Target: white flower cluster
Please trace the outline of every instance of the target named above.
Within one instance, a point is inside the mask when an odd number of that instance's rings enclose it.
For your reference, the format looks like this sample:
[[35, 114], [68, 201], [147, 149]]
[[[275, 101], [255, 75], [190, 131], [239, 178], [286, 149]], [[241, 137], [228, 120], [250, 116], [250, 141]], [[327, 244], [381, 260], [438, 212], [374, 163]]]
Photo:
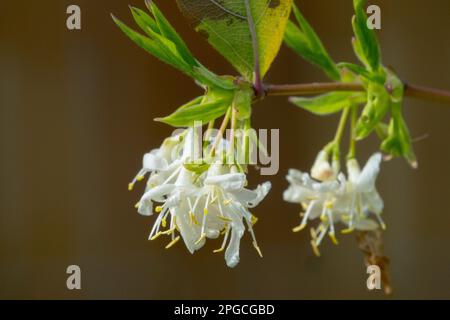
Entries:
[[[323, 177], [324, 181], [313, 180], [309, 174], [293, 169], [290, 170], [287, 179], [290, 183], [290, 187], [284, 192], [284, 201], [301, 204], [304, 211], [301, 224], [292, 231], [296, 232], [303, 230], [307, 225], [309, 220], [321, 219], [319, 225], [315, 228], [311, 228], [311, 244], [316, 255], [320, 256], [319, 247], [325, 235], [329, 235], [332, 241], [337, 244], [335, 224], [342, 223], [347, 227], [341, 233], [348, 233], [354, 230], [374, 230], [380, 226], [384, 229], [385, 225], [381, 218], [383, 207], [383, 202], [376, 189], [375, 184], [380, 168], [382, 157], [381, 153], [376, 153], [370, 158], [361, 172], [358, 162], [354, 159], [347, 161], [347, 168], [348, 178], [342, 173], [332, 174], [330, 165], [325, 163], [326, 159], [320, 154], [312, 170], [315, 177]], [[377, 218], [378, 223], [370, 218], [371, 213]]]
[[[249, 211], [260, 203], [270, 191], [271, 184], [267, 182], [259, 186], [254, 190], [245, 189], [247, 182], [246, 175], [233, 165], [224, 165], [218, 160], [214, 161], [206, 171], [200, 174], [187, 170], [185, 164], [192, 162], [194, 146], [194, 129], [187, 129], [183, 133], [165, 140], [161, 147], [152, 151], [144, 156], [143, 167], [129, 186], [130, 191], [136, 182], [144, 179], [146, 174], [149, 173], [146, 191], [136, 206], [140, 215], [149, 216], [156, 212], [158, 216], [149, 236], [149, 240], [154, 240], [163, 235], [169, 236], [171, 240], [165, 248], [170, 248], [182, 238], [188, 250], [193, 253], [204, 245], [207, 238], [215, 239], [223, 235], [223, 244], [215, 253], [225, 251], [225, 259], [228, 267], [235, 267], [239, 261], [239, 252], [240, 240], [244, 233], [246, 224], [253, 240], [253, 245], [262, 257], [261, 251], [256, 241], [253, 226], [257, 220]], [[153, 203], [160, 204], [153, 208]]]

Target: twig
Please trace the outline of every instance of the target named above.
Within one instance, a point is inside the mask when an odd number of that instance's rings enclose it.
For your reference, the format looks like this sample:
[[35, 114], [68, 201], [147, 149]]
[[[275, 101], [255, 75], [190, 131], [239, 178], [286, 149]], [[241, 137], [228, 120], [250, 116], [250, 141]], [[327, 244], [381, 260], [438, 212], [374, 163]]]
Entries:
[[[263, 86], [267, 96], [279, 96], [302, 95], [314, 95], [326, 93], [334, 91], [364, 91], [364, 87], [358, 83], [323, 82], [325, 83], [294, 84], [280, 85], [270, 84]], [[450, 104], [450, 92], [448, 91], [425, 87], [406, 83], [405, 86], [405, 96], [425, 100]]]

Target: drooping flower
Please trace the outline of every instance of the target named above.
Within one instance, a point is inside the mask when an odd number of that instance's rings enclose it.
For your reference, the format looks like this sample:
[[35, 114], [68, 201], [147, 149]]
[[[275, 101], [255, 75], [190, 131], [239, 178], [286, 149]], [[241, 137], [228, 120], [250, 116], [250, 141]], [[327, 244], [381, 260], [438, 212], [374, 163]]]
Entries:
[[[170, 248], [182, 238], [190, 254], [200, 249], [205, 243], [207, 238], [215, 239], [222, 235], [224, 236], [221, 248], [214, 253], [225, 251], [225, 259], [228, 266], [233, 267], [238, 264], [240, 240], [244, 233], [246, 224], [253, 239], [253, 245], [262, 257], [261, 251], [256, 241], [253, 226], [257, 220], [248, 210], [258, 205], [268, 193], [271, 186], [268, 182], [261, 185], [255, 190], [245, 189], [247, 182], [246, 175], [238, 170], [235, 165], [224, 165], [219, 161], [211, 165], [206, 172], [200, 173], [190, 171], [184, 166], [192, 161], [193, 156], [194, 134], [191, 128], [180, 135], [166, 140], [161, 147], [144, 156], [143, 167], [130, 185], [130, 190], [135, 182], [144, 179], [145, 173], [150, 173], [145, 192], [136, 206], [140, 214], [148, 216], [156, 212], [158, 216], [149, 235], [149, 240], [154, 240], [163, 235], [171, 236], [171, 240], [165, 248]], [[219, 146], [227, 147], [225, 139]], [[154, 209], [154, 202], [159, 204]]]
[[284, 201], [301, 204], [304, 210], [302, 223], [292, 231], [299, 232], [307, 226], [308, 221], [320, 218], [320, 222], [316, 228], [311, 228], [311, 244], [316, 255], [321, 255], [318, 248], [327, 233], [332, 241], [337, 244], [335, 223], [342, 223], [348, 227], [340, 232], [347, 233], [356, 230], [375, 230], [379, 225], [369, 217], [371, 213], [375, 215], [381, 227], [385, 229], [385, 225], [381, 218], [381, 214], [383, 207], [383, 202], [375, 187], [375, 182], [379, 172], [380, 163], [382, 159], [381, 154], [377, 153], [371, 157], [361, 172], [357, 160], [349, 160], [347, 164], [348, 180], [342, 172], [334, 179], [321, 182], [314, 180], [306, 173], [291, 169], [287, 177], [290, 185], [284, 194]]
[[251, 190], [244, 188], [247, 182], [246, 175], [237, 171], [235, 166], [222, 165], [221, 163], [215, 163], [210, 168], [206, 174], [203, 181], [202, 186], [192, 207], [192, 212], [200, 227], [200, 237], [197, 241], [198, 244], [206, 238], [217, 238], [222, 234], [224, 235], [222, 246], [213, 252], [217, 253], [225, 250], [225, 259], [228, 266], [233, 267], [237, 265], [239, 261], [239, 254], [240, 240], [244, 233], [245, 229], [245, 223], [252, 237], [254, 246], [261, 257], [262, 255], [261, 251], [257, 243], [253, 228], [253, 226], [258, 219], [249, 212], [249, 208], [254, 208], [263, 200], [270, 190], [271, 184], [267, 182], [261, 185], [255, 190]]

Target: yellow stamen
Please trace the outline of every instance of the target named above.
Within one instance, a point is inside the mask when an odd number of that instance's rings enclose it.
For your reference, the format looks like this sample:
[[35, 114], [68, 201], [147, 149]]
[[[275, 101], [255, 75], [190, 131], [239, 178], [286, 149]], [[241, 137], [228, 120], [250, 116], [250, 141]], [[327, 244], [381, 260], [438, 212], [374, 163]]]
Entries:
[[195, 245], [197, 245], [203, 241], [206, 237], [206, 235], [204, 232], [200, 237], [195, 243]]
[[220, 253], [224, 251], [225, 247], [223, 245], [222, 247], [213, 251], [213, 253]]
[[160, 233], [163, 235], [169, 235], [173, 233], [176, 229], [174, 228], [167, 230], [163, 232]]
[[221, 235], [225, 235], [227, 233], [228, 229], [228, 225], [226, 226], [224, 226], [226, 227], [222, 230]]
[[163, 218], [161, 222], [163, 228], [165, 228], [167, 226], [167, 222], [166, 218]]
[[341, 233], [344, 234], [349, 234], [353, 232], [354, 230], [353, 226], [352, 228], [349, 228], [341, 230]]
[[324, 205], [326, 209], [332, 209], [333, 207], [333, 201], [326, 201]]
[[229, 200], [222, 201], [224, 202], [222, 203], [226, 206], [230, 204], [231, 202], [230, 198]]
[[254, 225], [258, 222], [258, 218], [256, 216], [252, 215], [251, 217], [251, 221], [252, 225]]
[[163, 208], [162, 206], [158, 206], [155, 208], [155, 212], [158, 213], [162, 212]]
[[194, 213], [193, 212], [189, 212], [191, 226], [193, 224], [198, 225], [199, 225], [199, 224], [196, 218]]
[[210, 204], [214, 204], [217, 200], [219, 198], [217, 196], [213, 198], [210, 202]]
[[301, 231], [304, 230], [307, 225], [308, 224], [304, 223], [300, 225], [294, 228], [293, 227], [293, 232], [296, 233]]
[[145, 176], [143, 175], [141, 175], [136, 178], [137, 181], [141, 181], [144, 180]]
[[334, 232], [329, 232], [329, 236], [332, 241], [335, 245], [338, 245], [339, 244]]
[[128, 190], [131, 191], [132, 191], [134, 187], [134, 183], [129, 183], [128, 186]]
[[160, 237], [162, 233], [160, 232], [156, 233], [152, 238], [151, 236], [150, 240], [153, 241]]
[[180, 236], [178, 236], [170, 242], [165, 248], [165, 249], [169, 249], [173, 246], [180, 240]]
[[315, 241], [313, 240], [311, 240], [311, 244], [314, 254], [318, 257], [322, 256], [321, 255], [318, 247]]
[[206, 208], [204, 208], [204, 215], [208, 215], [208, 209]]
[[218, 218], [226, 222], [232, 222], [232, 220], [231, 219], [221, 215], [219, 215]]
[[140, 202], [138, 202], [135, 204], [135, 208], [139, 208], [140, 204]]
[[314, 239], [318, 238], [317, 237], [316, 230], [315, 232], [314, 228], [311, 228], [310, 231], [311, 237]]

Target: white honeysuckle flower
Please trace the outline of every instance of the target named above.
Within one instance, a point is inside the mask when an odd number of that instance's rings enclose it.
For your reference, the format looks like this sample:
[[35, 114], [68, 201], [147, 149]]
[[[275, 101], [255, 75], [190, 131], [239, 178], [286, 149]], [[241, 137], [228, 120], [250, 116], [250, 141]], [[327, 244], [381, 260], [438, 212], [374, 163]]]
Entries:
[[[205, 243], [197, 242], [197, 240], [200, 236], [200, 229], [192, 224], [191, 215], [191, 203], [190, 199], [197, 193], [197, 188], [194, 184], [195, 180], [195, 174], [181, 166], [180, 172], [176, 180], [154, 188], [146, 192], [141, 200], [142, 206], [150, 207], [152, 202], [158, 202], [163, 204], [154, 209], [159, 215], [149, 235], [149, 240], [154, 240], [158, 238], [162, 235], [167, 235], [171, 236], [172, 240], [166, 247], [167, 249], [171, 247], [182, 238], [188, 250], [192, 253], [199, 249]], [[170, 215], [170, 225], [167, 227], [167, 220]], [[164, 228], [168, 227], [166, 231], [161, 231], [161, 227]], [[181, 236], [176, 236], [177, 230]]]
[[[148, 237], [153, 241], [163, 235], [171, 236], [171, 241], [165, 248], [170, 248], [182, 238], [189, 252], [193, 253], [204, 245], [207, 238], [215, 239], [223, 235], [222, 247], [214, 253], [225, 251], [225, 259], [228, 266], [233, 267], [238, 264], [240, 240], [244, 233], [246, 224], [253, 239], [253, 245], [262, 257], [261, 251], [257, 243], [253, 228], [257, 218], [250, 213], [249, 209], [255, 207], [263, 200], [270, 190], [271, 186], [268, 182], [258, 186], [254, 191], [245, 188], [247, 182], [246, 175], [238, 170], [236, 166], [224, 165], [217, 162], [210, 166], [208, 170], [202, 174], [190, 171], [184, 166], [193, 160], [194, 148], [194, 129], [188, 129], [180, 135], [167, 139], [160, 148], [152, 151], [144, 156], [143, 167], [130, 185], [131, 190], [136, 181], [144, 179], [145, 174], [150, 173], [144, 194], [136, 205], [139, 213], [145, 216], [150, 216], [155, 212], [159, 214]], [[218, 145], [220, 149], [228, 147], [224, 139]], [[154, 202], [159, 204], [154, 208]]]
[[192, 205], [192, 219], [200, 228], [200, 236], [196, 242], [200, 244], [207, 238], [217, 238], [221, 234], [225, 235], [220, 249], [213, 251], [217, 253], [225, 250], [225, 258], [226, 262], [229, 267], [235, 267], [239, 261], [239, 252], [240, 240], [244, 233], [245, 229], [244, 220], [253, 239], [253, 245], [261, 257], [262, 255], [261, 251], [257, 243], [253, 228], [257, 220], [249, 211], [248, 209], [256, 206], [266, 196], [270, 189], [270, 183], [265, 183], [253, 191], [245, 188], [247, 182], [245, 174], [237, 172], [236, 166], [231, 167], [223, 165], [219, 163], [214, 163], [209, 169], [204, 178], [202, 186], [195, 200]]
[[375, 230], [379, 225], [369, 217], [370, 212], [376, 216], [380, 225], [384, 229], [385, 225], [381, 218], [381, 214], [383, 207], [383, 202], [375, 187], [375, 182], [379, 172], [380, 165], [382, 158], [378, 152], [371, 157], [361, 172], [357, 161], [353, 159], [348, 161], [347, 166], [349, 180], [341, 172], [336, 179], [319, 182], [312, 179], [309, 174], [291, 169], [287, 177], [290, 184], [289, 188], [284, 192], [284, 200], [293, 203], [300, 203], [304, 210], [302, 222], [299, 226], [293, 229], [294, 232], [299, 232], [307, 226], [309, 220], [321, 219], [317, 228], [311, 228], [312, 246], [316, 255], [320, 256], [319, 246], [327, 232], [333, 243], [337, 244], [335, 224], [340, 222], [346, 225], [347, 229], [342, 230], [342, 234], [356, 230]]
[[346, 192], [346, 200], [350, 210], [348, 216], [343, 216], [344, 222], [348, 224], [348, 233], [354, 229], [363, 230], [375, 230], [378, 226], [376, 222], [368, 218], [369, 212], [375, 215], [380, 226], [385, 230], [386, 226], [381, 217], [382, 211], [384, 207], [384, 203], [375, 186], [376, 180], [380, 170], [380, 164], [382, 160], [382, 155], [376, 152], [368, 161], [361, 172], [358, 162], [354, 159], [347, 161], [347, 168], [349, 179]]

